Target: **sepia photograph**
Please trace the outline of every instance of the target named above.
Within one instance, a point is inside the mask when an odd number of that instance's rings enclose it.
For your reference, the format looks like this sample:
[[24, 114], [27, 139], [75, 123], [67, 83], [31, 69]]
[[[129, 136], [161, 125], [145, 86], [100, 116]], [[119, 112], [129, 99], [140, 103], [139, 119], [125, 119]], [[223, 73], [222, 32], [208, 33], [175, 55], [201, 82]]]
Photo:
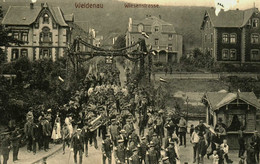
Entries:
[[0, 0], [0, 164], [169, 164], [260, 164], [260, 11], [260, 0]]

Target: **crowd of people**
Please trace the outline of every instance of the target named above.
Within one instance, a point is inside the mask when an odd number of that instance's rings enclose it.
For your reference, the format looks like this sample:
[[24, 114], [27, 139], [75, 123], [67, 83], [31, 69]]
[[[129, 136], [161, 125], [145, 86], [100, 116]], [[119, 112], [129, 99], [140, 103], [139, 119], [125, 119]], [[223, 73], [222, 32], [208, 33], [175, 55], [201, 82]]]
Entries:
[[[54, 113], [52, 109], [46, 109], [38, 110], [37, 114], [32, 108], [26, 115], [26, 122], [24, 126], [24, 139], [17, 128], [13, 129], [11, 135], [6, 135], [2, 142], [1, 147], [4, 163], [6, 164], [9, 157], [9, 152], [11, 145], [13, 150], [13, 159], [15, 163], [18, 159], [19, 145], [21, 139], [26, 140], [28, 153], [36, 154], [36, 151], [48, 151], [50, 142], [63, 144], [63, 154], [66, 154], [66, 145], [74, 152], [74, 163], [83, 163], [83, 154], [88, 158], [89, 145], [93, 145], [98, 150], [97, 136], [102, 138], [101, 150], [103, 163], [130, 164], [179, 164], [182, 159], [179, 150], [181, 145], [186, 147], [186, 135], [190, 132], [190, 142], [193, 146], [193, 163], [204, 163], [204, 157], [211, 158], [213, 164], [233, 163], [229, 156], [229, 147], [226, 138], [226, 125], [222, 123], [221, 117], [213, 131], [200, 120], [197, 126], [191, 125], [188, 129], [188, 124], [183, 115], [172, 110], [168, 110], [162, 106], [158, 106], [156, 101], [160, 101], [152, 87], [145, 88], [139, 85], [132, 79], [128, 77], [125, 87], [120, 86], [119, 71], [114, 67], [110, 67], [108, 72], [107, 69], [100, 70], [94, 75], [89, 73], [77, 92], [72, 96], [70, 101]], [[240, 148], [239, 152], [240, 164], [245, 161], [249, 164], [256, 164], [259, 160], [259, 155], [260, 139], [257, 133], [252, 137], [249, 148], [247, 150], [247, 159], [244, 155], [246, 151], [244, 131], [242, 126], [238, 137]], [[112, 161], [112, 155], [114, 155], [114, 161]]]

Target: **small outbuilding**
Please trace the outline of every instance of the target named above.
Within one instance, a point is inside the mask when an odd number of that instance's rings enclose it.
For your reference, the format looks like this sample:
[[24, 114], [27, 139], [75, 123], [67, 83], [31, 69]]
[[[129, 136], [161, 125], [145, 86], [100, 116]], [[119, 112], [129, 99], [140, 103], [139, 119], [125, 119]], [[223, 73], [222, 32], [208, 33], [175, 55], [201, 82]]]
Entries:
[[238, 136], [238, 131], [242, 125], [245, 130], [244, 130], [247, 139], [252, 136], [253, 132], [256, 130], [260, 133], [260, 104], [256, 96], [253, 92], [237, 92], [235, 93], [225, 92], [207, 92], [203, 97], [203, 102], [206, 107], [206, 122], [213, 130], [216, 125], [218, 120], [222, 120], [222, 123], [226, 124], [227, 139], [229, 143], [231, 149], [238, 149], [239, 146], [237, 138]]

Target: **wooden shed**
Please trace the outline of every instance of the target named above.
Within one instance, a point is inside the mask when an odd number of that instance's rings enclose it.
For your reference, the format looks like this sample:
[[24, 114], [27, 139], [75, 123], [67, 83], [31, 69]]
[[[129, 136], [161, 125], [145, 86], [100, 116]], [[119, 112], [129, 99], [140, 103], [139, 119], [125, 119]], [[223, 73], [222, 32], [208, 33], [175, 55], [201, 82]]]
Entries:
[[244, 126], [247, 140], [253, 133], [256, 130], [260, 132], [260, 104], [256, 96], [253, 92], [239, 92], [235, 93], [225, 92], [206, 92], [203, 98], [203, 102], [206, 107], [206, 122], [213, 130], [219, 118], [223, 119], [222, 123], [226, 124], [227, 130], [227, 138], [231, 149], [238, 149], [239, 147], [237, 138], [238, 134], [238, 130], [239, 130], [241, 126]]

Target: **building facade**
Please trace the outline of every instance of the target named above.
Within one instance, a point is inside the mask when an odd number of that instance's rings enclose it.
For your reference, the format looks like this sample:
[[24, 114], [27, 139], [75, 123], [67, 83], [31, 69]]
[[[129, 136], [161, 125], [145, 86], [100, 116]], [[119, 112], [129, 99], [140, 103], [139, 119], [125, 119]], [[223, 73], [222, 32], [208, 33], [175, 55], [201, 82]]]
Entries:
[[[145, 38], [142, 34], [143, 31], [144, 32], [150, 36], [146, 40], [146, 45], [152, 49], [155, 53], [153, 57], [153, 61], [156, 62], [160, 61], [166, 63], [179, 62], [181, 55], [182, 57], [183, 49], [183, 39], [182, 35], [177, 34], [173, 25], [169, 23], [162, 20], [160, 16], [158, 17], [147, 15], [145, 19], [141, 20], [134, 20], [131, 18], [129, 18], [128, 27], [126, 34], [126, 46], [130, 46], [131, 45], [139, 40], [139, 38]], [[130, 50], [132, 50], [136, 49], [136, 47], [134, 47]]]
[[229, 63], [240, 64], [249, 63], [260, 64], [260, 23], [259, 25], [260, 15], [259, 10], [256, 8], [245, 10], [230, 10], [225, 12], [221, 11], [217, 17], [215, 14], [215, 9], [211, 8], [205, 12], [203, 20], [201, 27], [202, 41], [202, 49], [204, 53], [210, 53], [213, 58], [218, 62], [225, 63]]
[[14, 60], [22, 56], [27, 56], [31, 60], [35, 60], [45, 58], [50, 58], [54, 60], [65, 55], [65, 51], [70, 41], [70, 29], [67, 22], [73, 22], [73, 14], [68, 15], [64, 15], [62, 11], [59, 7], [54, 7], [50, 6], [46, 3], [43, 3], [37, 6], [36, 4], [30, 3], [30, 6], [10, 6], [8, 10], [3, 19], [2, 23], [6, 28], [10, 28], [12, 31], [11, 35], [16, 38], [25, 42], [21, 46], [13, 45], [7, 48], [8, 61]]

